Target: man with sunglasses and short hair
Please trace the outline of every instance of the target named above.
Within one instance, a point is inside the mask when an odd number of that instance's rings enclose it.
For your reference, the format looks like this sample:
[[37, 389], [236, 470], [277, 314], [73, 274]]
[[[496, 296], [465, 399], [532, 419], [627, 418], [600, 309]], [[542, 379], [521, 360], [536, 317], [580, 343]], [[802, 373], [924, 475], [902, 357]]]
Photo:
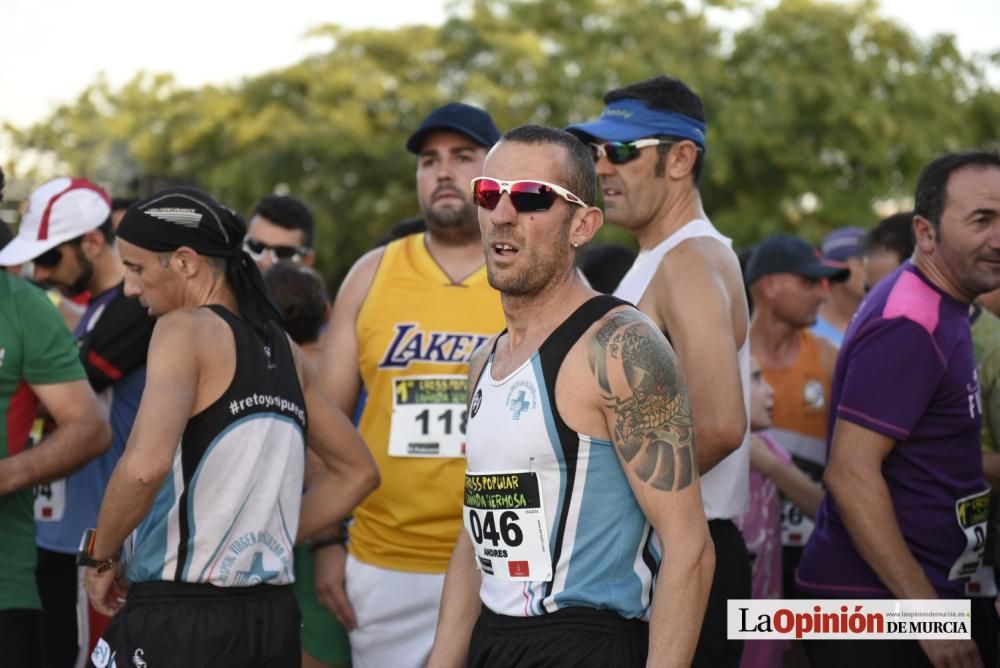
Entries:
[[37, 530], [39, 590], [44, 610], [47, 666], [74, 666], [80, 649], [77, 638], [87, 638], [90, 620], [100, 625], [107, 622], [89, 614], [86, 599], [79, 587], [75, 557], [83, 531], [94, 526], [105, 487], [122, 452], [133, 423], [144, 387], [146, 354], [155, 322], [137, 300], [129, 299], [122, 293], [125, 269], [113, 245], [114, 234], [111, 229], [111, 201], [105, 191], [88, 180], [63, 177], [45, 183], [32, 193], [16, 239], [0, 252], [0, 264], [33, 263], [33, 280], [54, 286], [67, 297], [89, 292], [90, 300], [74, 331], [87, 379], [107, 409], [112, 432], [112, 448], [67, 478], [36, 487], [35, 514]]
[[672, 342], [688, 379], [704, 504], [717, 555], [714, 581], [694, 666], [738, 666], [743, 643], [726, 639], [726, 599], [751, 597], [750, 561], [743, 539], [732, 520], [744, 513], [749, 497], [749, 459], [748, 398], [750, 371], [747, 305], [738, 261], [729, 241], [709, 222], [702, 206], [699, 184], [707, 148], [705, 112], [700, 97], [680, 80], [660, 76], [610, 91], [604, 97], [606, 107], [600, 119], [566, 128], [592, 149], [608, 222], [628, 229], [639, 241], [640, 255], [614, 294], [637, 305]]
[[248, 252], [262, 272], [274, 264], [286, 262], [311, 268], [316, 260], [313, 248], [314, 238], [314, 218], [308, 207], [299, 199], [287, 196], [270, 195], [261, 199], [255, 206], [248, 225], [248, 229], [244, 244], [244, 250]]
[[[577, 247], [590, 241], [603, 222], [602, 212], [595, 206], [596, 180], [590, 152], [571, 135], [555, 128], [527, 125], [509, 131], [487, 157], [483, 176], [473, 182], [490, 284], [500, 290], [507, 328], [481, 348], [470, 363], [468, 441], [463, 518], [465, 527], [450, 561], [431, 666], [685, 666], [691, 663], [711, 582], [714, 557], [701, 502], [697, 460], [683, 375], [667, 340], [651, 321], [629, 303], [591, 290], [576, 268]], [[652, 530], [664, 537], [661, 548], [652, 540]]]
[[461, 103], [450, 103], [431, 112], [407, 141], [406, 149], [416, 156], [417, 199], [428, 229], [401, 237], [362, 256], [351, 269], [337, 296], [321, 362], [323, 382], [342, 410], [350, 414], [361, 404], [359, 430], [378, 464], [383, 484], [355, 510], [346, 556], [340, 529], [331, 527], [327, 542], [315, 552], [316, 587], [319, 599], [349, 628], [354, 668], [422, 667], [430, 651], [447, 562], [461, 528], [462, 482], [465, 469], [466, 377], [471, 352], [504, 325], [498, 293], [488, 285], [475, 206], [471, 202], [470, 181], [481, 174], [485, 153], [501, 136], [487, 112]]

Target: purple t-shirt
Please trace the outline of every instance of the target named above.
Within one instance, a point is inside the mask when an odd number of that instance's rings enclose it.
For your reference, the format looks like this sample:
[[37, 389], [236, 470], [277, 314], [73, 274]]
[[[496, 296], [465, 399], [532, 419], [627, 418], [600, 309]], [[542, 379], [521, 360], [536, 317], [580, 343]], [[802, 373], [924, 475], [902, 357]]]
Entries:
[[[832, 417], [848, 421], [897, 440], [881, 471], [888, 485], [896, 517], [908, 547], [941, 597], [963, 597], [964, 583], [975, 570], [982, 551], [988, 500], [980, 446], [981, 411], [967, 305], [954, 299], [932, 284], [908, 261], [868, 295], [848, 328], [837, 362], [832, 388]], [[829, 493], [819, 508], [814, 532], [804, 551], [795, 579], [804, 592], [834, 597], [849, 596], [887, 597], [892, 596], [855, 548]], [[830, 419], [829, 448], [835, 419]]]

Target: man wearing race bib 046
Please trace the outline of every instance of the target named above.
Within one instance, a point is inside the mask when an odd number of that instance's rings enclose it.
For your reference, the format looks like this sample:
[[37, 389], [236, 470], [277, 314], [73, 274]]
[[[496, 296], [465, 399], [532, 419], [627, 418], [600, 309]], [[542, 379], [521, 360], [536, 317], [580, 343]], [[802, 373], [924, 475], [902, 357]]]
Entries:
[[466, 379], [469, 358], [475, 349], [504, 326], [499, 294], [488, 285], [475, 209], [470, 200], [469, 181], [480, 174], [486, 152], [500, 136], [486, 111], [456, 102], [431, 111], [407, 142], [406, 149], [417, 156], [417, 196], [428, 230], [405, 236], [360, 257], [346, 278], [336, 300], [321, 362], [324, 385], [343, 411], [353, 413], [361, 403], [359, 430], [377, 462], [382, 478], [381, 488], [357, 508], [349, 532], [348, 556], [336, 527], [322, 540], [314, 542], [316, 597], [349, 629], [354, 668], [422, 667], [430, 651], [448, 559], [461, 528], [462, 480], [465, 471]]
[[[795, 578], [801, 592], [833, 598], [964, 599], [964, 584], [982, 563], [990, 491], [984, 479], [980, 445], [981, 403], [969, 322], [969, 305], [978, 295], [1000, 287], [1000, 154], [990, 152], [947, 154], [928, 164], [918, 180], [912, 224], [916, 246], [913, 256], [871, 290], [846, 332], [834, 375], [828, 463], [824, 477], [829, 492], [818, 510], [815, 529], [805, 549]], [[814, 667], [857, 665], [983, 666], [982, 657], [995, 656], [996, 630], [992, 615], [981, 615], [972, 604], [971, 639], [817, 640], [805, 643]]]
[[[648, 318], [625, 301], [590, 290], [575, 268], [576, 247], [589, 241], [602, 225], [603, 213], [595, 206], [596, 176], [590, 151], [568, 132], [529, 124], [508, 132], [484, 161], [484, 176], [473, 181], [490, 283], [501, 292], [507, 328], [476, 354], [470, 366], [470, 395], [463, 519], [465, 528], [449, 564], [435, 644], [428, 666], [689, 666], [694, 654], [714, 569], [714, 553], [702, 505], [697, 459], [683, 374], [668, 341]], [[662, 552], [652, 537], [653, 529], [662, 539]]]

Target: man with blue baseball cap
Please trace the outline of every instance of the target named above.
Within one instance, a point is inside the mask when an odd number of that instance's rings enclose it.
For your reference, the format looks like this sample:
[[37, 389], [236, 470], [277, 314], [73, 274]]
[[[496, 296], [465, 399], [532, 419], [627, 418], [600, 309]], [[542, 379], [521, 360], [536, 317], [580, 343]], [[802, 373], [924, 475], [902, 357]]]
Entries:
[[338, 406], [359, 416], [357, 425], [382, 474], [382, 489], [357, 509], [345, 540], [341, 527], [330, 527], [322, 542], [315, 543], [315, 586], [318, 600], [348, 628], [353, 668], [417, 668], [425, 665], [432, 646], [447, 564], [462, 527], [462, 494], [465, 472], [466, 379], [470, 355], [481, 342], [505, 327], [499, 293], [488, 284], [477, 207], [472, 201], [471, 180], [482, 175], [486, 154], [501, 136], [487, 111], [454, 101], [430, 111], [404, 145], [415, 157], [416, 196], [426, 229], [415, 230], [373, 250], [358, 259], [340, 287], [325, 340], [320, 374]]
[[859, 227], [843, 227], [830, 232], [823, 240], [820, 248], [823, 262], [828, 265], [849, 270], [843, 281], [831, 281], [829, 288], [829, 298], [821, 305], [813, 332], [829, 341], [839, 349], [846, 330], [865, 293], [865, 272], [862, 258], [861, 243], [866, 231]]
[[[704, 213], [698, 186], [707, 149], [705, 111], [700, 97], [681, 81], [661, 75], [608, 92], [604, 98], [606, 106], [599, 119], [566, 128], [591, 147], [603, 196], [605, 219], [630, 231], [639, 242], [640, 255], [613, 294], [635, 304], [658, 325], [674, 345], [687, 379], [700, 469], [704, 508], [716, 552], [716, 569], [693, 666], [739, 666], [743, 643], [726, 639], [726, 600], [751, 597], [750, 563], [745, 543], [732, 520], [745, 512], [749, 493], [749, 438], [746, 394], [750, 386], [748, 311], [739, 264], [729, 239], [719, 233]], [[672, 568], [670, 563], [661, 563], [660, 569]]]

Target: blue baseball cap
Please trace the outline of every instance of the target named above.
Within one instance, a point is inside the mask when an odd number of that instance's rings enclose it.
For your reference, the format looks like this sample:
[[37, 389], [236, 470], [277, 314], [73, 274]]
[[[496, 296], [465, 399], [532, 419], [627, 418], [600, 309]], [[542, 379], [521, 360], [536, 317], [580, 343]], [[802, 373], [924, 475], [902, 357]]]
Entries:
[[861, 256], [860, 243], [865, 234], [865, 230], [859, 227], [845, 227], [833, 231], [824, 238], [821, 244], [821, 253], [824, 260], [842, 263], [853, 257]]
[[811, 244], [799, 238], [780, 234], [764, 240], [755, 249], [747, 264], [744, 274], [744, 282], [748, 287], [764, 276], [779, 273], [790, 273], [812, 279], [826, 278], [832, 281], [844, 281], [851, 275], [848, 268], [831, 266], [822, 261], [817, 250]]
[[435, 131], [453, 131], [466, 135], [476, 143], [486, 148], [492, 147], [500, 138], [501, 134], [489, 114], [482, 109], [458, 102], [452, 102], [434, 110], [425, 118], [419, 127], [409, 138], [406, 143], [406, 149], [413, 154], [419, 154], [426, 137]]
[[689, 139], [706, 151], [706, 124], [686, 115], [666, 110], [652, 109], [637, 99], [623, 99], [608, 103], [599, 119], [583, 123], [568, 126], [564, 129], [579, 136], [583, 135], [607, 141], [628, 142], [659, 135], [667, 135]]

